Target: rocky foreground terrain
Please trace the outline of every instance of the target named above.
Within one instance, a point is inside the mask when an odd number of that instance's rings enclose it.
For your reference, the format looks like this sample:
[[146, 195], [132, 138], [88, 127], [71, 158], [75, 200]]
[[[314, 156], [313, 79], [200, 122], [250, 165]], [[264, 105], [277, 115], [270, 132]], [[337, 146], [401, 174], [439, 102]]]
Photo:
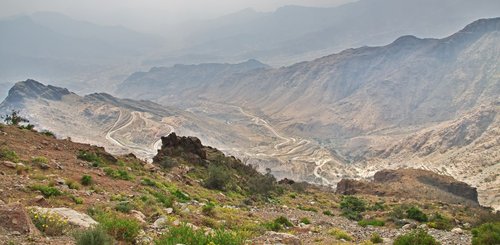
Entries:
[[[347, 195], [337, 194], [329, 189], [284, 179], [278, 183], [271, 174], [262, 174], [233, 157], [226, 156], [217, 149], [203, 145], [199, 139], [192, 137], [180, 137], [174, 134], [162, 138], [161, 147], [152, 163], [141, 161], [133, 155], [113, 156], [99, 147], [57, 139], [48, 131], [38, 132], [9, 125], [0, 125], [0, 240], [7, 244], [88, 244], [89, 237], [99, 237], [105, 241], [112, 239], [119, 244], [369, 244], [376, 243], [391, 244], [404, 234], [423, 230], [442, 244], [470, 244], [473, 239], [471, 229], [485, 222], [500, 221], [491, 211], [478, 205], [476, 189], [451, 178], [420, 170], [383, 171], [376, 174], [375, 183], [355, 183], [353, 188], [343, 188], [345, 181], [340, 183], [337, 191]], [[421, 181], [421, 186], [408, 184], [406, 179], [414, 182]], [[411, 193], [425, 192], [425, 199]]]

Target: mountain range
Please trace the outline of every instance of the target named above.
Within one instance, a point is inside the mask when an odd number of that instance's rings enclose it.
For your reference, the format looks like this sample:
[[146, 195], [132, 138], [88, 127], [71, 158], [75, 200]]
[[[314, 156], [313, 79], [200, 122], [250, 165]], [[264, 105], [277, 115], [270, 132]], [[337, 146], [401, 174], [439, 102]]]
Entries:
[[497, 17], [500, 10], [500, 3], [495, 0], [480, 0], [476, 1], [460, 0], [442, 0], [438, 1], [428, 0], [419, 1], [407, 0], [361, 0], [335, 7], [322, 8], [295, 6], [284, 6], [273, 12], [260, 12], [248, 9], [209, 21], [201, 21], [187, 24], [174, 32], [184, 37], [183, 42], [185, 47], [145, 60], [148, 65], [171, 65], [179, 63], [220, 62], [235, 62], [255, 58], [273, 66], [289, 65], [295, 62], [314, 59], [322, 56], [326, 53], [334, 53], [351, 47], [383, 45], [401, 36], [410, 34], [419, 36], [440, 38], [451, 34], [456, 30], [471, 22], [480, 18]]
[[[330, 186], [345, 177], [367, 178], [379, 169], [406, 167], [418, 167], [449, 175], [478, 187], [480, 204], [498, 207], [499, 200], [498, 191], [498, 123], [499, 65], [500, 18], [476, 20], [457, 33], [442, 39], [423, 39], [412, 36], [404, 36], [385, 46], [350, 49], [314, 60], [280, 68], [272, 68], [255, 60], [233, 65], [227, 64], [178, 65], [171, 67], [159, 67], [133, 74], [118, 87], [118, 95], [137, 100], [119, 99], [107, 94], [93, 94], [82, 97], [60, 88], [49, 86], [30, 80], [16, 84], [0, 107], [4, 113], [12, 109], [22, 109], [39, 126], [52, 130], [61, 136], [81, 137], [79, 141], [104, 145], [113, 152], [133, 151], [142, 157], [150, 157], [157, 147], [157, 141], [161, 135], [173, 131], [186, 135], [194, 135], [216, 147], [264, 170], [268, 167], [277, 178], [286, 177]], [[81, 136], [85, 132], [94, 132], [90, 135]], [[145, 98], [155, 102], [140, 101]], [[81, 127], [92, 127], [82, 131]]]
[[[488, 198], [492, 196], [481, 191], [487, 191], [490, 184], [480, 183], [485, 179], [493, 179], [492, 185], [497, 184], [496, 171], [478, 172], [486, 166], [495, 168], [498, 157], [496, 153], [498, 135], [496, 130], [498, 109], [497, 105], [500, 92], [499, 67], [500, 18], [477, 20], [456, 33], [443, 39], [419, 38], [412, 36], [404, 36], [385, 46], [350, 49], [311, 61], [280, 68], [265, 68], [242, 73], [229, 71], [224, 75], [210, 76], [203, 68], [208, 65], [190, 66], [183, 72], [191, 77], [203, 76], [206, 83], [199, 84], [198, 79], [185, 80], [186, 76], [174, 77], [180, 67], [157, 68], [145, 73], [135, 73], [118, 87], [117, 94], [138, 99], [154, 89], [149, 98], [161, 104], [184, 106], [188, 101], [191, 106], [197, 103], [210, 107], [208, 102], [242, 107], [271, 125], [286, 138], [312, 139], [330, 152], [334, 167], [340, 162], [363, 166], [368, 163], [375, 169], [380, 169], [376, 162], [391, 164], [395, 167], [418, 165], [449, 174], [460, 179], [469, 179], [469, 183], [480, 186], [481, 198]], [[336, 179], [337, 173], [326, 164], [315, 162], [322, 167], [314, 169], [327, 179]], [[416, 143], [433, 145], [429, 147], [416, 147], [411, 154], [387, 150], [410, 147]], [[482, 160], [476, 171], [468, 170], [471, 152]], [[480, 141], [489, 142], [491, 151], [467, 151], [471, 147], [484, 148]], [[373, 172], [359, 166], [357, 174], [366, 175]], [[467, 129], [471, 129], [472, 135], [467, 135]], [[469, 140], [458, 140], [466, 136]], [[284, 140], [285, 145], [292, 141]], [[388, 158], [384, 162], [379, 158]]]

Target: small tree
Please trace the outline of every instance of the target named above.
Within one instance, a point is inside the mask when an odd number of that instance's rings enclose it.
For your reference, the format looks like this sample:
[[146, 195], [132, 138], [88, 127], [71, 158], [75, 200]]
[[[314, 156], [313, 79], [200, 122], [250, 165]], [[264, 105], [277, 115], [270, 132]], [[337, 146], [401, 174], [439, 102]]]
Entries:
[[18, 126], [22, 123], [29, 123], [29, 120], [28, 120], [20, 115], [20, 111], [12, 110], [12, 112], [10, 114], [6, 114], [4, 117], [4, 121], [9, 125], [13, 125]]
[[[29, 125], [29, 120], [25, 118], [20, 115], [20, 111], [12, 110], [12, 112], [11, 113], [4, 116], [3, 117], [6, 124], [11, 125], [17, 126], [24, 129], [32, 130], [34, 127], [34, 125], [30, 124]], [[22, 123], [26, 123], [28, 125], [23, 126]]]

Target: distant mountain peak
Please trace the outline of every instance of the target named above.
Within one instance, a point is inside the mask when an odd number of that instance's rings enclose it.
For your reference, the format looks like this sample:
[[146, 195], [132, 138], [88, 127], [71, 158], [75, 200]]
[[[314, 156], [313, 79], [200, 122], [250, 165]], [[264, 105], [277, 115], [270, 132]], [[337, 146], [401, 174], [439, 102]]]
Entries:
[[25, 81], [17, 82], [9, 91], [8, 97], [4, 100], [12, 103], [21, 102], [25, 99], [30, 99], [42, 98], [50, 100], [61, 100], [63, 96], [67, 95], [72, 94], [68, 89], [64, 88], [57, 87], [49, 85], [47, 86], [33, 79], [29, 79]]
[[496, 17], [498, 18], [480, 19], [468, 25], [463, 29], [458, 33], [482, 33], [494, 31], [500, 31], [500, 17]]

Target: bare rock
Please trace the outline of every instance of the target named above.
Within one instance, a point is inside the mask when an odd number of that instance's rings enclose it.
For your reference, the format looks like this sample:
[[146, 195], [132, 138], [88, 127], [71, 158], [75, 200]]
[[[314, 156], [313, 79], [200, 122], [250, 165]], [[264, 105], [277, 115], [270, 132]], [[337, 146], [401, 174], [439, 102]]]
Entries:
[[24, 207], [20, 204], [14, 204], [12, 205], [4, 205], [0, 206], [0, 227], [8, 231], [13, 232], [17, 232], [21, 234], [40, 234], [32, 222]]
[[99, 224], [96, 221], [86, 214], [81, 213], [69, 208], [47, 208], [33, 207], [36, 209], [41, 212], [49, 213], [53, 213], [58, 215], [67, 220], [69, 224], [70, 224], [77, 227], [84, 228], [89, 228]]
[[3, 161], [2, 164], [7, 167], [10, 168], [15, 169], [17, 166], [17, 164], [10, 161]]

